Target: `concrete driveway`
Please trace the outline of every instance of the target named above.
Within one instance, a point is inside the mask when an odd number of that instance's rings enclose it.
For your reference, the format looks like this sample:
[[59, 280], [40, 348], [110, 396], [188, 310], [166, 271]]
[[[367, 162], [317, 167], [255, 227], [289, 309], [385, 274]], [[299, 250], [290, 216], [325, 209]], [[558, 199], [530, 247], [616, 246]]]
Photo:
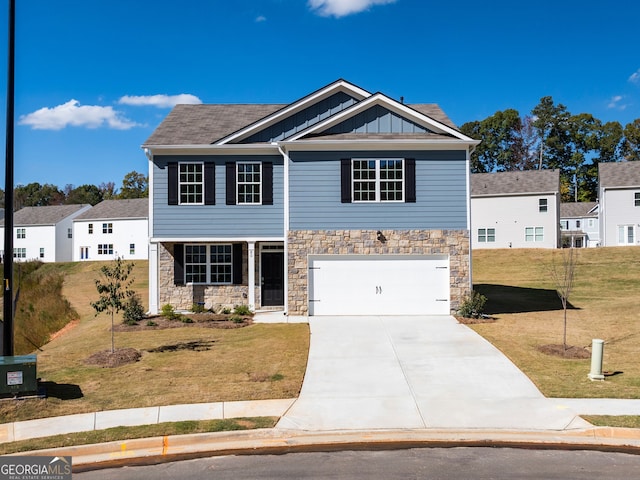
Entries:
[[474, 429], [563, 430], [590, 426], [558, 401], [546, 399], [529, 379], [498, 350], [476, 333], [450, 316], [338, 316], [309, 318], [311, 337], [308, 365], [300, 396], [278, 423], [277, 428], [307, 430], [415, 429], [436, 428]]

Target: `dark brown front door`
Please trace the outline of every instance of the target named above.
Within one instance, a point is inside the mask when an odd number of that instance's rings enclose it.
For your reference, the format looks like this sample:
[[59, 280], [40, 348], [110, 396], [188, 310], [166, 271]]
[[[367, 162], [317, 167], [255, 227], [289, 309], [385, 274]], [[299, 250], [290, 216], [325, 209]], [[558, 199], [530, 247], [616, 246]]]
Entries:
[[262, 275], [261, 282], [261, 306], [284, 306], [284, 252], [272, 252], [266, 251], [261, 253], [261, 271]]

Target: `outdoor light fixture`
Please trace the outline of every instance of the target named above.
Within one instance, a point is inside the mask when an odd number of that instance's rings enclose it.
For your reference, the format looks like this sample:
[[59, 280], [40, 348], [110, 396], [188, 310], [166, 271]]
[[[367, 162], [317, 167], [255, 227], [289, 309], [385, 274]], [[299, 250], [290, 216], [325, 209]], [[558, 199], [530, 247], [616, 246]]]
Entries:
[[383, 231], [378, 230], [377, 233], [377, 240], [381, 242], [382, 243], [386, 243], [387, 240], [385, 236], [382, 232]]

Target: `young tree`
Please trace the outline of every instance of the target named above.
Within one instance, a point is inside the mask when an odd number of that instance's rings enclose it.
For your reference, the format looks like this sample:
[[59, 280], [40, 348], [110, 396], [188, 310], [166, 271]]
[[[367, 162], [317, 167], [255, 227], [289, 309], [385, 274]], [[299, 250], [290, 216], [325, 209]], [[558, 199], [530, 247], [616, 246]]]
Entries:
[[100, 270], [102, 278], [95, 280], [96, 288], [100, 296], [99, 300], [95, 302], [91, 302], [91, 306], [96, 310], [96, 316], [105, 311], [111, 315], [111, 353], [115, 353], [114, 340], [114, 315], [125, 309], [129, 298], [135, 295], [135, 291], [129, 290], [134, 280], [130, 275], [134, 266], [134, 262], [125, 262], [121, 257], [117, 257], [112, 264], [102, 266]]
[[[563, 345], [565, 352], [568, 348], [567, 341], [567, 310], [570, 296], [573, 290], [578, 256], [578, 250], [574, 248], [563, 248], [554, 258], [551, 265], [551, 275], [554, 282], [557, 293], [560, 298], [564, 311], [563, 334]], [[560, 256], [560, 262], [556, 261], [558, 256]]]

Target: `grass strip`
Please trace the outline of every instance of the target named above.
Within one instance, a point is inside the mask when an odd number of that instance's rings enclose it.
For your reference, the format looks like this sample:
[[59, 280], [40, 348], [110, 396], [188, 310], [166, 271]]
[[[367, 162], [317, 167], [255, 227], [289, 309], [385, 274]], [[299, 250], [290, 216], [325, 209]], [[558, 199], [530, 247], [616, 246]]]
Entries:
[[620, 428], [640, 428], [640, 416], [621, 416], [601, 415], [599, 416], [581, 416], [588, 422], [596, 426], [602, 426]]

